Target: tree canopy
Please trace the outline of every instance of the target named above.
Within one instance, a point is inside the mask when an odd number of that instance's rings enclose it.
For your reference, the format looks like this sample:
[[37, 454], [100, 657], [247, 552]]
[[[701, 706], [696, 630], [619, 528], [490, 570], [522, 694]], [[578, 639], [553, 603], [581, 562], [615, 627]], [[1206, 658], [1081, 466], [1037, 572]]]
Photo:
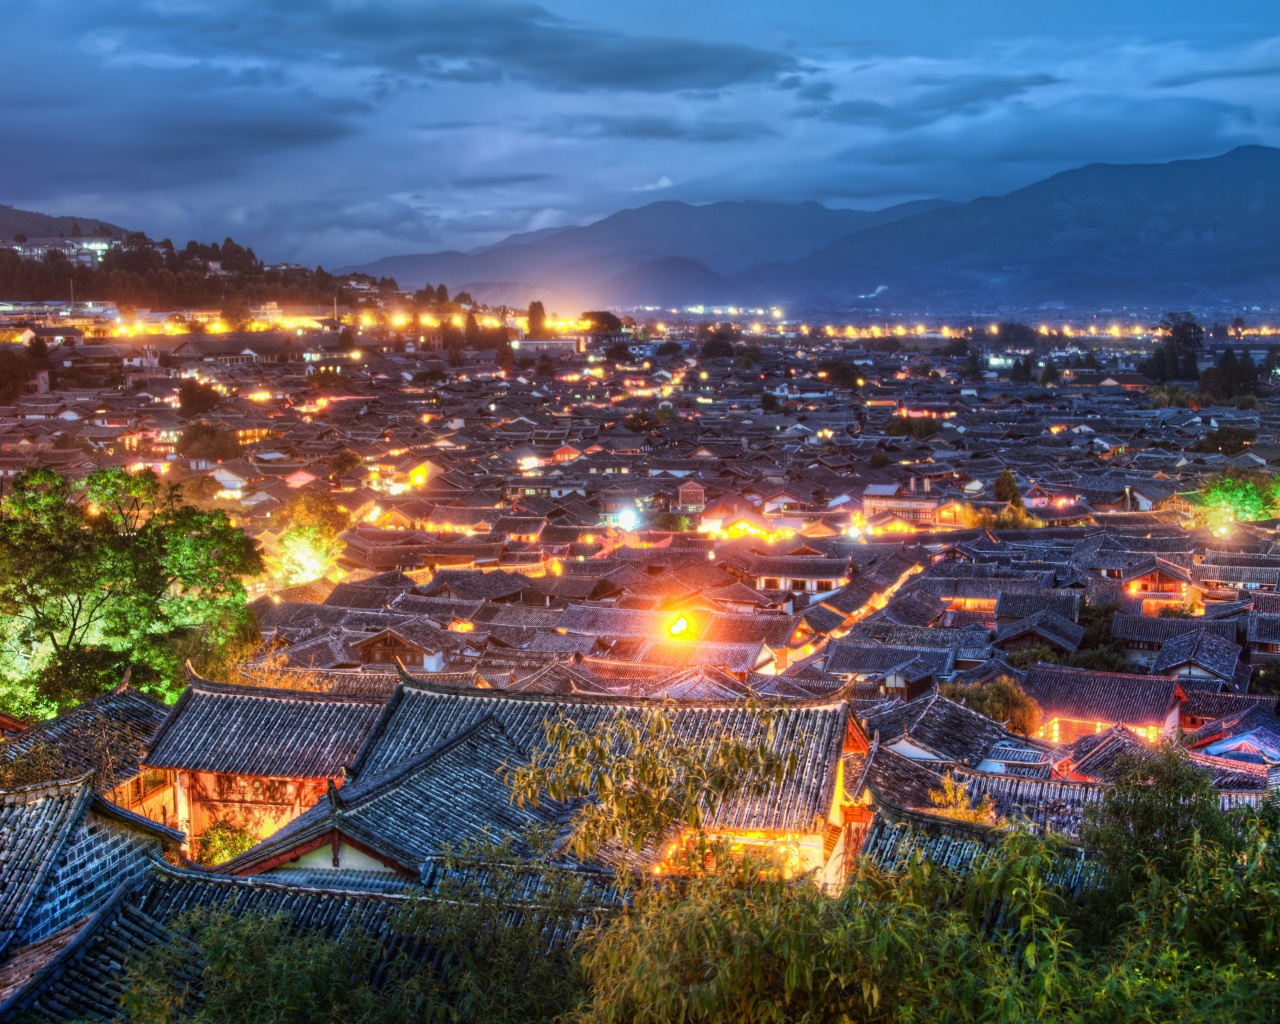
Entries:
[[182, 502], [180, 487], [164, 485], [150, 470], [132, 476], [117, 468], [92, 473], [80, 486], [43, 467], [20, 475], [0, 504], [0, 650], [3, 705], [11, 713], [46, 712], [83, 701], [118, 683], [126, 667], [140, 686], [165, 695], [179, 682], [183, 655], [211, 658], [254, 628], [240, 577], [262, 571], [256, 546], [219, 511], [204, 511]]
[[236, 458], [240, 453], [240, 445], [236, 434], [232, 431], [201, 422], [196, 422], [187, 427], [179, 436], [176, 448], [179, 454], [191, 459], [212, 462], [220, 462]]
[[624, 326], [622, 321], [617, 315], [607, 311], [586, 311], [581, 314], [581, 319], [590, 322], [592, 333], [609, 334], [617, 334], [622, 332]]
[[215, 408], [221, 397], [213, 387], [193, 379], [187, 379], [180, 382], [177, 392], [180, 412], [183, 416], [190, 417], [202, 415], [211, 411]]

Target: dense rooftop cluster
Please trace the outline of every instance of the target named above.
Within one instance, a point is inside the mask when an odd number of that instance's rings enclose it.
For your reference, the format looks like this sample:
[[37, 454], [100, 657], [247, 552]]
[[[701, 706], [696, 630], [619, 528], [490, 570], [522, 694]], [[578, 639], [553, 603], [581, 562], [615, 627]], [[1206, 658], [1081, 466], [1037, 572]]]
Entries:
[[[170, 710], [124, 686], [47, 723], [8, 721], [0, 837], [23, 836], [2, 866], [0, 1014], [35, 1009], [57, 1019], [98, 1011], [120, 990], [119, 949], [148, 949], [185, 906], [270, 907], [296, 914], [383, 914], [405, 884], [439, 885], [449, 844], [565, 822], [565, 806], [511, 807], [500, 772], [545, 747], [551, 720], [589, 729], [660, 706], [671, 713], [673, 738], [765, 736], [790, 767], [775, 787], [719, 806], [708, 827], [738, 842], [786, 843], [788, 869], [837, 887], [860, 856], [893, 871], [921, 852], [963, 870], [1012, 822], [1078, 839], [1085, 810], [1104, 798], [1122, 761], [1173, 741], [1228, 806], [1258, 803], [1280, 784], [1280, 729], [1271, 666], [1280, 653], [1280, 574], [1269, 472], [1280, 456], [1280, 413], [1264, 383], [1243, 407], [1162, 403], [1138, 368], [1140, 350], [1039, 351], [1042, 384], [1028, 380], [1027, 364], [969, 340], [933, 353], [876, 351], [796, 338], [720, 350], [674, 329], [669, 336], [517, 338], [498, 353], [436, 348], [377, 331], [343, 343], [333, 335], [187, 335], [51, 348], [52, 362], [127, 381], [129, 388], [34, 389], [0, 410], [0, 469], [6, 477], [43, 464], [71, 476], [113, 464], [178, 479], [197, 502], [224, 508], [263, 546], [269, 571], [251, 583], [262, 644], [231, 682], [195, 676]], [[301, 495], [335, 509], [334, 542], [305, 574], [284, 577]], [[982, 695], [1004, 685], [1036, 702], [1032, 720], [980, 713]], [[606, 889], [619, 858], [607, 853], [572, 868]], [[671, 871], [670, 848], [646, 847], [633, 867]], [[1075, 887], [1089, 874], [1082, 854], [1064, 876]]]

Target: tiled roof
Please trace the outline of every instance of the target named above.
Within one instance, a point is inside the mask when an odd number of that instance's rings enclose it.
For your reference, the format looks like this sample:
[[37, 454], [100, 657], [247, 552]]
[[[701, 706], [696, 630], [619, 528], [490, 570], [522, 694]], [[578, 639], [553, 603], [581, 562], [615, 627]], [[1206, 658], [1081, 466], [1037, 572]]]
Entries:
[[[406, 676], [352, 766], [355, 778], [384, 772], [407, 758], [418, 755], [484, 718], [495, 717], [515, 744], [526, 751], [545, 744], [545, 723], [563, 713], [588, 730], [620, 713], [634, 714], [647, 707], [661, 708], [661, 703], [625, 697], [550, 695], [483, 690], [459, 691], [434, 686]], [[797, 755], [798, 765], [782, 784], [764, 797], [731, 801], [717, 812], [716, 827], [806, 831], [829, 812], [833, 798], [837, 763], [844, 744], [849, 705], [843, 700], [786, 701], [787, 711], [776, 728], [776, 749]], [[748, 710], [741, 699], [726, 701], [683, 701], [671, 709], [677, 734], [693, 736], [721, 727], [737, 735], [752, 735], [758, 727], [759, 713]]]
[[488, 836], [496, 840], [519, 833], [526, 824], [553, 821], [559, 809], [554, 803], [541, 808], [515, 807], [500, 776], [503, 766], [523, 763], [527, 756], [508, 739], [495, 718], [479, 721], [454, 737], [380, 775], [367, 777], [330, 792], [329, 796], [263, 842], [220, 867], [227, 874], [253, 874], [311, 840], [335, 830], [371, 848], [417, 874], [445, 844], [454, 846]]
[[1182, 633], [1164, 642], [1152, 666], [1152, 672], [1158, 674], [1172, 671], [1184, 665], [1193, 664], [1225, 680], [1233, 680], [1241, 649], [1238, 645], [1215, 634], [1205, 628]]
[[1040, 663], [1029, 668], [1023, 683], [1023, 689], [1040, 704], [1047, 720], [1056, 717], [1076, 720], [1126, 724], [1133, 726], [1162, 726], [1177, 703], [1178, 681], [1164, 676], [1092, 671]]
[[378, 696], [332, 694], [227, 685], [194, 678], [153, 740], [145, 762], [150, 767], [282, 778], [336, 778], [357, 752], [387, 700]]
[[[119, 1018], [121, 1001], [126, 989], [125, 967], [161, 944], [175, 940], [177, 936], [127, 902], [123, 886], [92, 915], [44, 939], [14, 952], [0, 968], [0, 1020], [114, 1020]], [[200, 974], [194, 959], [175, 976], [174, 983], [196, 983]]]
[[904, 738], [944, 760], [977, 766], [995, 745], [1014, 739], [1000, 724], [960, 704], [946, 698], [934, 690], [909, 702], [868, 714], [863, 721], [863, 729], [869, 735], [879, 733], [882, 746]]
[[[56, 869], [62, 864], [66, 848], [90, 812], [111, 820], [154, 841], [157, 854], [162, 846], [174, 849], [183, 838], [182, 834], [118, 807], [95, 793], [88, 774], [80, 778], [42, 783], [0, 791], [0, 954], [23, 930], [24, 921]], [[112, 884], [108, 875], [96, 881]]]
[[60, 778], [76, 778], [88, 772], [98, 772], [110, 768], [111, 778], [94, 778], [100, 790], [109, 789], [138, 774], [143, 749], [167, 717], [168, 707], [134, 689], [121, 687], [60, 714], [56, 718], [34, 724], [5, 740], [0, 740], [0, 760], [10, 760], [38, 746], [53, 748], [57, 752]]
[[1155, 643], [1162, 643], [1176, 636], [1204, 628], [1225, 640], [1234, 641], [1237, 633], [1236, 624], [1232, 621], [1205, 620], [1201, 618], [1175, 618], [1137, 615], [1118, 612], [1112, 618], [1112, 636], [1116, 639]]
[[1077, 650], [1086, 633], [1085, 628], [1045, 608], [1021, 620], [1010, 624], [1000, 631], [995, 640], [995, 644], [1001, 644], [1030, 633], [1047, 640], [1064, 650], [1073, 651]]
[[0, 953], [10, 944], [72, 831], [80, 822], [93, 798], [93, 791], [86, 778], [23, 787], [0, 792], [0, 883]]
[[859, 675], [884, 674], [913, 660], [919, 659], [929, 663], [940, 676], [949, 676], [953, 670], [956, 653], [955, 649], [918, 646], [899, 646], [852, 639], [844, 639], [828, 643], [824, 671], [838, 675]]

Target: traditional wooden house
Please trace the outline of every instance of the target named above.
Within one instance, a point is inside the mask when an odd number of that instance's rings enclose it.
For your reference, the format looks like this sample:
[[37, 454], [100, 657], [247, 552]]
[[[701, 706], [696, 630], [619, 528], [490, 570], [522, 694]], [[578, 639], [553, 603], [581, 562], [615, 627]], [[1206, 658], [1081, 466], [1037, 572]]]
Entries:
[[503, 764], [519, 764], [528, 757], [505, 734], [500, 724], [493, 718], [480, 721], [446, 741], [388, 771], [339, 788], [330, 788], [326, 798], [257, 846], [220, 866], [224, 873], [236, 875], [265, 874], [275, 880], [327, 884], [352, 889], [430, 881], [444, 847], [458, 848], [485, 835], [497, 842], [518, 837], [525, 825], [554, 823], [561, 809], [552, 801], [540, 807], [515, 807], [500, 777]]
[[116, 688], [48, 720], [32, 724], [0, 740], [0, 762], [35, 756], [41, 758], [51, 775], [43, 781], [90, 776], [98, 792], [118, 806], [174, 828], [179, 822], [172, 810], [171, 778], [164, 772], [145, 770], [141, 765], [146, 745], [164, 722], [169, 710], [164, 704], [122, 683]]
[[1078, 650], [1086, 632], [1085, 628], [1045, 608], [1001, 629], [994, 641], [995, 646], [1006, 651], [1012, 651], [1040, 646], [1062, 653], [1072, 653]]
[[173, 773], [175, 815], [191, 838], [200, 836], [213, 822], [226, 822], [264, 839], [325, 797], [330, 782], [341, 785], [343, 767], [353, 758], [386, 702], [382, 696], [336, 694], [218, 684], [194, 677], [152, 741], [143, 763], [146, 769]]
[[[844, 700], [790, 700], [772, 740], [779, 753], [796, 758], [795, 768], [766, 796], [733, 798], [717, 809], [708, 825], [712, 833], [741, 846], [764, 846], [781, 853], [795, 873], [816, 871], [820, 881], [835, 884], [844, 877], [846, 840], [842, 755], [849, 750], [866, 751], [866, 744]], [[662, 706], [660, 702], [624, 697], [513, 692], [486, 689], [460, 690], [405, 676], [349, 770], [358, 784], [391, 771], [488, 718], [496, 719], [512, 742], [525, 751], [546, 744], [545, 723], [562, 714], [588, 730], [618, 715]], [[740, 698], [728, 701], [683, 701], [670, 708], [675, 736], [694, 737], [721, 728], [742, 736], [756, 735], [760, 711], [747, 710]]]
[[1202, 618], [1179, 618], [1139, 615], [1118, 612], [1113, 616], [1111, 629], [1113, 638], [1123, 642], [1128, 657], [1137, 664], [1149, 666], [1154, 660], [1165, 643], [1185, 633], [1207, 629], [1228, 642], [1236, 640], [1237, 628], [1235, 621], [1225, 620], [1209, 620]]
[[1242, 679], [1238, 678], [1240, 646], [1204, 627], [1184, 632], [1163, 643], [1151, 667], [1152, 674], [1171, 675], [1186, 682], [1187, 686], [1203, 687], [1209, 684], [1228, 684], [1243, 691], [1249, 682], [1249, 669], [1245, 667]]
[[348, 646], [358, 653], [363, 664], [386, 666], [390, 671], [399, 660], [409, 667], [424, 671], [438, 672], [443, 671], [447, 655], [459, 646], [457, 633], [441, 629], [420, 620], [412, 620], [386, 628], [364, 639], [351, 641]]
[[1030, 741], [1009, 732], [1000, 724], [956, 702], [949, 700], [935, 690], [907, 702], [886, 702], [864, 713], [861, 724], [865, 735], [878, 736], [881, 746], [916, 761], [944, 762], [990, 772], [1008, 771], [1024, 776], [1049, 774], [1051, 758], [1046, 744]]
[[1164, 676], [1094, 671], [1040, 663], [1029, 669], [1023, 682], [1023, 689], [1040, 704], [1045, 717], [1038, 736], [1054, 743], [1067, 743], [1085, 735], [1102, 732], [1118, 724], [1125, 725], [1151, 742], [1174, 735], [1179, 723], [1179, 707], [1186, 695], [1178, 680]]
[[875, 684], [883, 695], [901, 697], [909, 701], [938, 683], [945, 681], [955, 672], [956, 649], [919, 646], [902, 646], [847, 639], [832, 642], [827, 646], [823, 669], [829, 675], [847, 682]]
[[706, 507], [706, 491], [702, 484], [695, 481], [684, 481], [676, 491], [677, 498], [675, 511], [691, 514], [701, 513]]
[[725, 560], [725, 568], [747, 585], [757, 590], [772, 591], [782, 590], [811, 593], [829, 593], [846, 585], [850, 579], [848, 560], [822, 557], [760, 555], [748, 552], [731, 556]]

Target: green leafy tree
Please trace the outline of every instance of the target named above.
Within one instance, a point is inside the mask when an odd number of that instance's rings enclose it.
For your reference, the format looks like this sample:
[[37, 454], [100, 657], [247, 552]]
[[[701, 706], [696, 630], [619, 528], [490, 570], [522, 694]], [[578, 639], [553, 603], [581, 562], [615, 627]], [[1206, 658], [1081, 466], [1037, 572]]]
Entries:
[[248, 850], [258, 842], [258, 836], [251, 830], [222, 819], [218, 819], [211, 822], [194, 840], [194, 859], [197, 863], [211, 867], [218, 865]]
[[187, 417], [203, 415], [213, 410], [217, 405], [221, 397], [213, 387], [193, 379], [185, 379], [180, 384], [177, 391], [180, 412]]
[[309, 490], [300, 492], [290, 499], [281, 513], [281, 519], [286, 528], [297, 527], [322, 527], [335, 536], [350, 527], [352, 520], [351, 514], [340, 507], [329, 492]]
[[919, 440], [923, 440], [940, 432], [941, 428], [937, 420], [931, 417], [924, 417], [914, 418], [903, 415], [893, 415], [886, 422], [883, 432], [888, 436], [909, 436]]
[[650, 433], [658, 429], [660, 425], [658, 418], [645, 409], [628, 415], [622, 422], [622, 426], [633, 433], [642, 434]]
[[274, 576], [284, 586], [292, 586], [317, 580], [331, 572], [345, 549], [345, 543], [322, 525], [292, 526], [282, 534], [279, 540], [278, 565], [272, 567]]
[[748, 700], [742, 710], [756, 724], [744, 733], [714, 726], [692, 739], [675, 730], [675, 706], [646, 709], [637, 714], [621, 712], [588, 730], [564, 715], [546, 724], [546, 745], [533, 753], [526, 764], [510, 767], [506, 780], [516, 805], [538, 805], [547, 797], [576, 808], [571, 814], [569, 844], [578, 858], [588, 861], [607, 848], [633, 854], [681, 829], [700, 834], [725, 802], [734, 796], [765, 796], [794, 768], [794, 756], [777, 754], [773, 740], [784, 712], [778, 709], [763, 709]]
[[1174, 384], [1152, 386], [1147, 390], [1146, 395], [1149, 408], [1160, 409], [1172, 407], [1179, 408], [1198, 408], [1199, 399], [1197, 394], [1180, 385]]
[[0, 506], [0, 630], [8, 656], [3, 676], [10, 689], [10, 709], [46, 710], [75, 704], [118, 682], [125, 669], [132, 667], [135, 683], [164, 694], [180, 679], [182, 642], [195, 653], [209, 656], [253, 626], [240, 577], [259, 573], [263, 567], [255, 545], [219, 511], [204, 511], [183, 503], [179, 487], [165, 486], [149, 471], [132, 476], [117, 468], [91, 473], [80, 490], [50, 469], [35, 469], [19, 476]]
[[1258, 370], [1247, 350], [1239, 360], [1232, 349], [1227, 349], [1220, 358], [1218, 364], [1201, 372], [1199, 383], [1199, 397], [1203, 403], [1225, 403], [1252, 395], [1258, 384]]
[[1158, 383], [1176, 380], [1195, 381], [1199, 376], [1197, 354], [1204, 336], [1204, 330], [1190, 313], [1171, 313], [1165, 315], [1160, 325], [1167, 334], [1166, 338], [1151, 356], [1139, 364], [1139, 371]]
[[660, 358], [669, 358], [681, 355], [684, 349], [679, 342], [673, 341], [667, 341], [659, 345], [656, 351], [656, 355]]
[[930, 800], [938, 815], [959, 820], [993, 827], [1000, 823], [1000, 818], [995, 809], [994, 798], [989, 794], [984, 795], [976, 805], [972, 803], [965, 785], [956, 781], [952, 773], [948, 771], [942, 776], [940, 788], [929, 792]]
[[592, 333], [612, 335], [622, 333], [624, 326], [622, 320], [616, 315], [608, 311], [588, 311], [581, 314], [581, 319], [590, 322]]
[[1260, 482], [1251, 475], [1225, 474], [1207, 479], [1202, 484], [1201, 493], [1205, 506], [1210, 509], [1214, 519], [1224, 524], [1229, 521], [1253, 521], [1270, 518], [1271, 509], [1280, 495], [1276, 490], [1276, 478]]
[[339, 474], [347, 473], [360, 467], [364, 463], [359, 455], [348, 449], [343, 449], [328, 459], [328, 464], [334, 473]]
[[1167, 742], [1153, 751], [1139, 751], [1118, 756], [1113, 768], [1115, 784], [1100, 803], [1087, 806], [1080, 836], [1096, 850], [1107, 873], [1112, 891], [1119, 897], [1129, 897], [1151, 874], [1174, 881], [1184, 868], [1183, 856], [1195, 842], [1210, 842], [1227, 850], [1238, 848], [1240, 838], [1221, 809], [1221, 798], [1210, 775], [1192, 762], [1183, 749]]
[[605, 348], [604, 352], [605, 358], [613, 362], [629, 362], [632, 358], [629, 346], [624, 342], [613, 342]]
[[1016, 478], [1010, 469], [1005, 468], [995, 479], [993, 489], [994, 500], [1007, 502], [1020, 509], [1024, 504]]
[[991, 681], [969, 685], [955, 684], [945, 684], [940, 691], [943, 696], [960, 703], [996, 722], [1005, 723], [1009, 730], [1025, 736], [1034, 736], [1042, 725], [1043, 713], [1041, 706], [1026, 693], [1016, 679], [1007, 675], [1001, 675]]
[[1060, 379], [1060, 374], [1055, 364], [1051, 360], [1046, 360], [1045, 365], [1039, 376], [1039, 383], [1044, 386], [1057, 381]]
[[825, 374], [828, 382], [838, 388], [854, 390], [858, 388], [861, 378], [861, 369], [854, 363], [846, 360], [833, 359], [821, 361], [818, 365], [818, 374]]
[[529, 304], [527, 312], [527, 324], [526, 335], [531, 338], [539, 338], [545, 336], [546, 330], [546, 313], [542, 302], [535, 300]]
[[189, 459], [210, 462], [221, 462], [236, 458], [240, 453], [240, 444], [235, 432], [208, 424], [197, 422], [187, 427], [179, 436], [176, 448], [178, 453]]
[[352, 523], [352, 516], [337, 505], [330, 493], [316, 491], [304, 491], [294, 496], [281, 513], [282, 531], [279, 542], [279, 556], [270, 567], [274, 576], [286, 587], [321, 579], [332, 571], [345, 548], [340, 536]]

